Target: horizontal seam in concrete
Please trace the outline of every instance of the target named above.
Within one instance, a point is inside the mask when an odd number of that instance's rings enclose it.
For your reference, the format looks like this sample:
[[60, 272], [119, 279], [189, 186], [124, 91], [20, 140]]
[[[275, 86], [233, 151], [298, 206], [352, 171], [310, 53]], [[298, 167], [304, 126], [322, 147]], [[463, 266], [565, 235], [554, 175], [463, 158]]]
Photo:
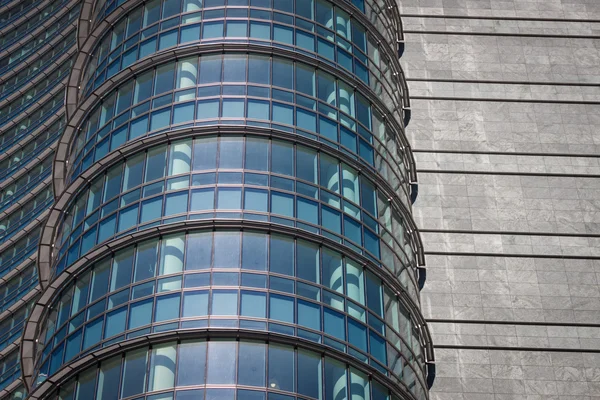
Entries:
[[496, 235], [521, 236], [552, 236], [575, 237], [600, 237], [600, 234], [582, 233], [545, 232], [503, 231], [488, 231], [466, 230], [453, 230], [431, 229], [425, 229], [421, 228], [418, 232], [425, 233], [439, 233], [462, 234]]
[[494, 155], [520, 156], [533, 157], [568, 157], [577, 158], [575, 157], [584, 158], [600, 158], [600, 154], [570, 153], [545, 153], [523, 152], [497, 151], [462, 150], [453, 150], [431, 149], [412, 149], [412, 153], [431, 153], [454, 154]]
[[488, 321], [486, 320], [466, 320], [444, 319], [426, 319], [426, 323], [442, 323], [465, 324], [499, 325], [512, 325], [527, 326], [531, 325], [534, 326], [546, 326], [569, 327], [581, 327], [600, 328], [600, 324], [577, 323], [571, 322], [548, 322], [526, 321], [517, 321], [495, 320]]
[[406, 82], [432, 82], [455, 83], [500, 84], [521, 85], [544, 86], [571, 86], [594, 87], [600, 88], [600, 83], [579, 82], [559, 82], [527, 81], [503, 80], [480, 80], [458, 79], [429, 78], [410, 78], [406, 77]]
[[495, 175], [518, 176], [554, 177], [581, 178], [589, 178], [596, 179], [600, 178], [600, 175], [596, 174], [580, 174], [558, 173], [534, 172], [503, 171], [483, 171], [461, 170], [445, 170], [421, 169], [417, 169], [417, 173], [432, 174], [454, 174], [477, 175]]
[[449, 35], [472, 36], [489, 36], [512, 37], [539, 38], [569, 39], [587, 39], [596, 40], [600, 39], [600, 36], [592, 35], [579, 35], [557, 34], [544, 34], [522, 33], [498, 32], [480, 32], [458, 31], [437, 31], [415, 30], [404, 30], [404, 34], [415, 34], [438, 35]]
[[527, 258], [550, 259], [559, 259], [582, 260], [600, 260], [600, 256], [566, 255], [529, 254], [525, 253], [524, 254], [514, 253], [488, 253], [466, 252], [452, 252], [430, 251], [425, 251], [426, 256], [436, 255], [443, 256], [466, 257], [486, 257], [509, 258]]
[[585, 353], [593, 353], [600, 354], [600, 349], [586, 348], [577, 349], [569, 348], [538, 347], [528, 347], [506, 346], [483, 346], [461, 345], [434, 345], [434, 349], [447, 349], [470, 350], [483, 350], [506, 351], [542, 352]]
[[467, 16], [455, 15], [426, 14], [406, 14], [400, 13], [400, 16], [404, 18], [423, 18], [446, 19], [458, 19], [481, 20], [494, 20], [517, 21], [529, 21], [552, 22], [564, 22], [587, 23], [600, 23], [600, 20], [592, 19], [577, 19], [567, 18], [563, 19], [559, 18], [530, 17], [509, 17], [481, 16], [471, 15]]
[[591, 105], [600, 105], [600, 101], [572, 100], [561, 100], [539, 99], [526, 99], [504, 98], [496, 98], [458, 97], [436, 96], [410, 96], [411, 100], [430, 100], [453, 101], [485, 102], [495, 102], [518, 103], [530, 103], [553, 104]]

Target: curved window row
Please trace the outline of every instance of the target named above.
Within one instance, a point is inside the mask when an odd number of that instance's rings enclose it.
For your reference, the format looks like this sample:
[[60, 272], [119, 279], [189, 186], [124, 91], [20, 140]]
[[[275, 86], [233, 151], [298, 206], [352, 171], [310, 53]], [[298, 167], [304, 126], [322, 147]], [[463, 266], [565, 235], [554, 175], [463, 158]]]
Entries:
[[0, 51], [6, 49], [11, 44], [20, 39], [25, 35], [33, 30], [48, 20], [48, 18], [57, 13], [57, 11], [65, 9], [63, 7], [71, 1], [69, 0], [54, 0], [41, 10], [37, 11], [34, 15], [28, 18], [25, 22], [9, 32], [3, 34], [0, 39]]
[[47, 209], [49, 205], [53, 203], [54, 199], [53, 193], [51, 185], [47, 185], [45, 189], [41, 190], [39, 194], [11, 212], [8, 216], [0, 219], [0, 243], [4, 242], [13, 235], [29, 223], [43, 211]]
[[182, 328], [223, 327], [237, 327], [271, 331], [301, 337], [339, 349], [401, 380], [423, 375], [422, 345], [418, 329], [400, 299], [377, 277], [355, 260], [331, 249], [288, 236], [249, 231], [201, 231], [187, 234], [176, 234], [146, 241], [118, 252], [98, 262], [53, 299], [50, 314], [39, 324], [46, 329], [38, 334], [36, 364], [41, 366], [42, 373], [51, 375], [63, 364], [103, 343], [112, 343], [145, 334]]
[[[4, 151], [12, 146], [19, 140], [43, 124], [48, 118], [53, 116], [60, 112], [64, 107], [64, 99], [65, 91], [61, 90], [37, 109], [33, 111], [9, 129], [3, 128], [3, 133], [0, 133], [0, 151]], [[64, 121], [58, 129], [54, 123], [47, 131], [50, 135], [54, 134], [58, 135], [62, 132]], [[9, 164], [5, 164], [7, 169], [11, 169], [16, 163], [21, 161], [26, 154], [22, 152], [23, 156], [18, 156], [16, 160], [12, 161], [5, 160]], [[0, 164], [0, 171], [2, 171], [2, 164]]]
[[2, 287], [0, 287], [0, 312], [4, 312], [26, 293], [37, 285], [37, 271], [35, 263], [32, 263], [26, 267], [18, 274], [7, 281], [2, 281]]
[[34, 253], [37, 249], [41, 227], [39, 226], [32, 230], [22, 238], [15, 243], [5, 248], [0, 251], [0, 277], [5, 275], [22, 262], [30, 255]]
[[61, 57], [65, 53], [70, 50], [75, 43], [75, 31], [72, 31], [64, 40], [52, 46], [46, 53], [36, 60], [30, 65], [17, 74], [0, 84], [0, 99], [7, 97], [17, 89], [38, 76], [44, 72], [47, 67], [52, 66], [54, 61]]
[[[233, 7], [249, 7], [278, 10], [278, 12], [293, 13], [298, 16], [317, 21], [316, 17], [311, 12], [315, 0], [268, 0], [174, 0], [162, 3], [158, 0], [152, 0], [148, 2], [151, 17], [141, 25], [145, 27], [160, 19], [167, 19], [181, 12], [186, 13], [200, 10], [204, 8]], [[389, 5], [382, 0], [345, 0], [346, 5], [352, 5], [365, 15], [371, 23], [385, 39], [389, 43], [396, 43], [401, 29], [398, 23], [394, 18], [390, 18]], [[118, 5], [122, 4], [125, 0], [98, 0], [94, 9], [95, 21], [97, 22], [109, 15]], [[323, 0], [321, 4], [326, 2]]]
[[128, 141], [147, 134], [172, 129], [215, 124], [238, 124], [274, 128], [303, 135], [323, 142], [334, 148], [340, 148], [360, 158], [396, 186], [396, 178], [404, 185], [407, 181], [407, 160], [398, 147], [398, 136], [403, 134], [400, 127], [392, 125], [390, 117], [386, 120], [377, 108], [349, 84], [323, 71], [299, 62], [256, 54], [218, 54], [192, 58], [164, 64], [137, 76], [106, 96], [103, 102], [90, 111], [89, 116], [79, 125], [83, 128], [72, 142], [67, 183], [101, 157], [94, 156], [93, 151], [100, 151], [101, 156]]
[[13, 172], [22, 167], [36, 156], [46, 149], [59, 137], [63, 130], [64, 119], [59, 119], [46, 130], [42, 131], [41, 134], [36, 137], [31, 141], [0, 162], [0, 178], [5, 178], [5, 177], [13, 174]]
[[4, 389], [10, 384], [21, 377], [20, 361], [20, 354], [18, 348], [14, 351], [13, 351], [0, 360], [0, 390]]
[[[339, 160], [301, 145], [249, 136], [245, 138], [240, 136], [222, 137], [209, 136], [186, 140], [153, 148], [113, 167], [93, 180], [90, 187], [74, 199], [57, 228], [55, 263], [57, 274], [96, 245], [127, 232], [148, 227], [181, 219], [226, 218], [241, 218], [241, 210], [246, 211], [243, 217], [299, 227], [310, 232], [322, 234], [367, 256], [378, 263], [383, 263], [396, 275], [400, 275], [404, 269], [415, 264], [415, 256], [404, 218], [388, 201], [388, 196], [366, 177]], [[416, 296], [413, 280], [402, 282]]]
[[0, 323], [0, 350], [4, 349], [9, 345], [13, 343], [21, 336], [24, 326], [35, 303], [35, 298], [28, 303], [12, 313], [9, 318], [4, 319]]
[[[0, 14], [0, 25], [5, 26], [25, 13], [30, 10], [35, 2], [32, 0], [21, 0], [15, 4], [15, 6], [1, 13]], [[0, 6], [4, 4], [4, 2], [0, 2]]]
[[[368, 85], [388, 104], [402, 105], [401, 85], [397, 84], [398, 72], [391, 70], [389, 56], [396, 57], [395, 53], [384, 55], [387, 49], [381, 49], [380, 40], [343, 10], [324, 0], [296, 0], [290, 2], [289, 7], [296, 5], [296, 14], [286, 7], [285, 12], [261, 8], [232, 8], [202, 9], [184, 14], [180, 17], [176, 1], [161, 4], [158, 0], [136, 8], [101, 39], [89, 62], [81, 87], [86, 95], [101, 85], [104, 81], [140, 59], [158, 51], [181, 44], [208, 43], [227, 41], [238, 43], [242, 41], [279, 47], [301, 52], [348, 71]], [[160, 22], [158, 12], [162, 8], [167, 20]], [[177, 16], [173, 18], [172, 11], [177, 11]]]
[[71, 57], [63, 62], [59, 67], [44, 78], [29, 90], [19, 93], [18, 97], [8, 104], [0, 108], [0, 126], [13, 119], [20, 113], [37, 101], [57, 85], [62, 83], [69, 74], [74, 62], [74, 57]]
[[[329, 400], [342, 399], [365, 400], [400, 400], [380, 382], [357, 369], [333, 358], [311, 350], [259, 340], [217, 340], [190, 339], [144, 347], [119, 354], [83, 371], [56, 390], [56, 394], [48, 399], [79, 400], [131, 398], [153, 400], [283, 400], [309, 399]], [[418, 400], [427, 399], [423, 391], [416, 388], [412, 392]], [[156, 393], [160, 393], [144, 397], [144, 393]]]
[[0, 190], [0, 213], [14, 204], [14, 202], [20, 199], [36, 186], [44, 179], [50, 175], [52, 168], [54, 153], [52, 153], [36, 165], [24, 175], [8, 185], [4, 189]]
[[19, 62], [27, 56], [48, 43], [59, 32], [63, 31], [76, 20], [79, 15], [79, 3], [67, 14], [62, 17], [55, 23], [51, 25], [44, 31], [38, 34], [26, 43], [8, 55], [0, 59], [0, 74], [4, 73], [16, 63]]

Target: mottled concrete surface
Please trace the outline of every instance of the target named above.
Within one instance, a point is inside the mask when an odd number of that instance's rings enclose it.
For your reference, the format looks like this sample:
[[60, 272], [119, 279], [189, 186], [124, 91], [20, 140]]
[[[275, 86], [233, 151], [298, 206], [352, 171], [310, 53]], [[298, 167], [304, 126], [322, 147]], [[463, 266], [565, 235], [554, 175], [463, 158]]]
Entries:
[[402, 60], [411, 92], [412, 120], [407, 130], [416, 156], [419, 173], [419, 197], [413, 209], [427, 252], [428, 279], [422, 294], [422, 305], [436, 344], [437, 378], [430, 397], [436, 400], [517, 400], [600, 399], [600, 0], [407, 0], [399, 2], [403, 18], [406, 47]]

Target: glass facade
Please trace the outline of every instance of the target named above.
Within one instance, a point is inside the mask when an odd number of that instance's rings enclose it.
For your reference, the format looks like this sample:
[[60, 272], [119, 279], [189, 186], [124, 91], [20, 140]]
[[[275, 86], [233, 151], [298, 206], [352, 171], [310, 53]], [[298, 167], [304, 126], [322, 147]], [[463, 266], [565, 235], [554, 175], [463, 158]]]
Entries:
[[64, 400], [289, 399], [426, 400], [433, 380], [434, 353], [429, 332], [421, 312], [419, 293], [424, 277], [422, 244], [411, 213], [416, 175], [413, 156], [404, 132], [409, 104], [407, 87], [398, 58], [403, 35], [397, 5], [390, 0], [47, 0], [40, 3], [3, 0], [0, 24], [5, 27], [0, 43], [0, 294], [0, 397]]
[[76, 53], [75, 43], [76, 25], [82, 8], [79, 0], [1, 0], [0, 5], [0, 384], [0, 399], [25, 399], [27, 392], [22, 377], [19, 346], [26, 322], [40, 294], [36, 262], [40, 233], [54, 201], [51, 177], [54, 154], [65, 127], [64, 100], [69, 75], [74, 65]]

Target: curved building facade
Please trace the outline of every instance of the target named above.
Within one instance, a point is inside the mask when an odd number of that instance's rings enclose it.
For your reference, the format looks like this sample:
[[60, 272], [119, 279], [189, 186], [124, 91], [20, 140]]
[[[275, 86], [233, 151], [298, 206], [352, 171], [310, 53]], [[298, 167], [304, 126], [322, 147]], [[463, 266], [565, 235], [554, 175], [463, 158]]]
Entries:
[[[40, 235], [37, 259], [41, 297], [32, 305], [21, 348], [23, 378], [32, 399], [400, 399], [426, 399], [434, 376], [432, 343], [420, 310], [419, 291], [424, 279], [422, 244], [411, 214], [416, 176], [413, 158], [403, 130], [410, 112], [406, 85], [398, 59], [403, 32], [395, 3], [386, 1], [274, 0], [201, 0], [99, 1], [82, 1], [77, 33], [72, 36], [78, 47], [66, 86], [66, 122], [60, 132], [47, 191], [56, 198]], [[43, 190], [31, 194], [43, 199]]]
[[66, 126], [64, 99], [69, 75], [76, 57], [76, 24], [81, 11], [79, 1], [67, 0], [44, 0], [40, 1], [2, 0], [0, 4], [0, 399], [23, 399], [27, 394], [21, 378], [20, 343], [25, 323], [41, 291], [37, 277], [36, 260], [40, 233], [54, 199], [51, 174], [53, 159], [58, 142]]

